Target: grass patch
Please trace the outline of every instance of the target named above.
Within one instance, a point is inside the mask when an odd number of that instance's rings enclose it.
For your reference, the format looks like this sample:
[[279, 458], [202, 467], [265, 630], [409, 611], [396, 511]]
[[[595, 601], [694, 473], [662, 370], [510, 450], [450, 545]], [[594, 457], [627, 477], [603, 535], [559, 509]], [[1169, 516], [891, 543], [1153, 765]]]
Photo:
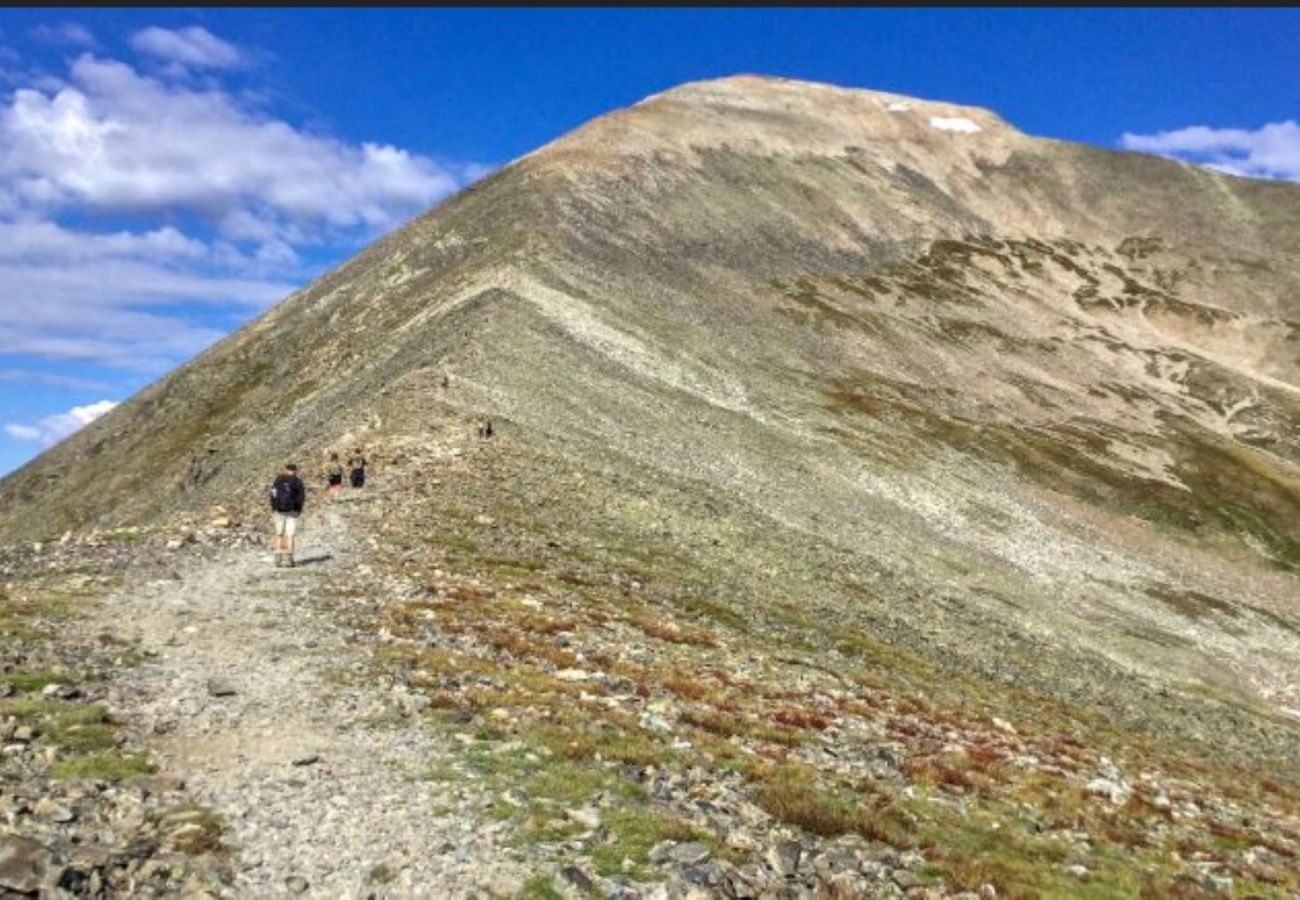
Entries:
[[168, 832], [167, 842], [176, 850], [189, 855], [224, 854], [230, 851], [221, 840], [225, 827], [222, 818], [210, 808], [196, 803], [187, 803], [152, 812], [149, 818]]
[[552, 886], [552, 876], [543, 874], [536, 876], [527, 882], [523, 889], [523, 896], [529, 900], [565, 900], [564, 896]]
[[[680, 820], [649, 809], [617, 809], [602, 815], [602, 824], [610, 831], [609, 841], [591, 847], [590, 857], [598, 872], [607, 877], [626, 872], [639, 880], [651, 878], [652, 873], [646, 870], [648, 852], [656, 845], [666, 840], [681, 842], [696, 841], [716, 848], [711, 834]], [[625, 859], [632, 864], [630, 873], [624, 866]]]
[[889, 798], [882, 795], [865, 796], [847, 791], [835, 791], [813, 784], [814, 772], [796, 767], [784, 767], [773, 771], [752, 773], [761, 780], [755, 797], [758, 805], [779, 820], [823, 837], [833, 837], [853, 833], [897, 847], [912, 846], [911, 833], [915, 827], [911, 819]]
[[51, 684], [64, 684], [69, 682], [69, 678], [57, 676], [47, 673], [23, 672], [13, 672], [0, 675], [0, 684], [8, 684], [14, 686], [18, 691], [27, 693], [39, 691]]
[[56, 760], [51, 772], [56, 779], [119, 782], [130, 778], [152, 774], [155, 768], [143, 754], [110, 750], [104, 750]]
[[676, 623], [669, 620], [655, 618], [649, 615], [641, 615], [632, 620], [633, 625], [648, 635], [670, 643], [708, 647], [717, 647], [717, 641], [711, 634], [702, 629]]

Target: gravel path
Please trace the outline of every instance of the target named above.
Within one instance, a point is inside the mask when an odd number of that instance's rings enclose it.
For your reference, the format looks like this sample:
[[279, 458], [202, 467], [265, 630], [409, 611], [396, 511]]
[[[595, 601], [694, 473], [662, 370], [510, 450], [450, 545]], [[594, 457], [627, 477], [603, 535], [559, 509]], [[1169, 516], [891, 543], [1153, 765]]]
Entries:
[[343, 504], [306, 515], [296, 569], [275, 569], [266, 549], [225, 550], [217, 559], [188, 562], [175, 579], [149, 583], [106, 602], [98, 626], [137, 640], [148, 661], [130, 672], [122, 696], [125, 717], [145, 735], [163, 771], [183, 776], [196, 798], [221, 813], [227, 825], [226, 842], [236, 849], [234, 895], [336, 897], [487, 896], [518, 891], [523, 872], [497, 844], [503, 827], [486, 816], [487, 798], [472, 785], [449, 786], [420, 777], [446, 761], [448, 752], [436, 733], [406, 714], [415, 698], [364, 676], [366, 660], [328, 613], [331, 577], [354, 564]]

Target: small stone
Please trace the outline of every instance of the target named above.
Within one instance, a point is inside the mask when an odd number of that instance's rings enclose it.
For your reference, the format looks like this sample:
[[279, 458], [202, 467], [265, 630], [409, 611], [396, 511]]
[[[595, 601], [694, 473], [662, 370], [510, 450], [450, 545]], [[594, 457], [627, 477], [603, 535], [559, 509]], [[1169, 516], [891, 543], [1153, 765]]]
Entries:
[[12, 737], [13, 741], [23, 744], [30, 743], [35, 737], [35, 732], [32, 726], [26, 725], [22, 725], [14, 729]]
[[777, 874], [784, 877], [790, 877], [796, 873], [802, 853], [802, 846], [796, 841], [782, 840], [770, 847], [765, 855], [765, 860], [768, 866]]
[[992, 717], [992, 723], [994, 727], [1008, 734], [1014, 735], [1018, 733], [1015, 728], [1007, 721], [998, 717]]
[[75, 820], [76, 816], [72, 810], [56, 803], [47, 796], [37, 801], [32, 808], [33, 814], [39, 817], [56, 823], [63, 824], [69, 823]]
[[1130, 792], [1128, 786], [1116, 780], [1108, 778], [1095, 778], [1087, 784], [1086, 790], [1093, 795], [1106, 797], [1111, 803], [1118, 804], [1124, 802]]
[[50, 855], [39, 842], [29, 838], [12, 835], [0, 835], [0, 888], [20, 894], [35, 895], [40, 891], [50, 862]]
[[708, 860], [711, 855], [711, 851], [706, 845], [696, 842], [690, 842], [676, 845], [669, 853], [669, 858], [674, 862], [685, 867], [697, 866]]
[[223, 679], [208, 679], [207, 685], [207, 689], [210, 696], [215, 697], [223, 697], [236, 695], [237, 691], [231, 683]]
[[642, 727], [654, 732], [663, 734], [673, 731], [673, 726], [663, 717], [659, 715], [651, 713], [645, 713], [640, 718], [639, 723]]
[[984, 883], [979, 889], [979, 896], [980, 900], [996, 900], [998, 894], [995, 886], [990, 883]]
[[576, 889], [583, 897], [595, 891], [595, 884], [581, 869], [571, 865], [563, 868], [559, 871], [553, 880], [559, 882], [559, 889], [563, 892], [565, 888]]
[[588, 680], [590, 677], [589, 673], [580, 669], [561, 669], [554, 674], [557, 680], [568, 682], [580, 682]]
[[1084, 880], [1089, 876], [1089, 871], [1086, 867], [1080, 864], [1075, 864], [1068, 867], [1066, 871], [1071, 875], [1079, 879]]
[[920, 877], [907, 869], [895, 871], [892, 875], [892, 881], [899, 887], [906, 891], [912, 888], [920, 887], [923, 883]]
[[296, 875], [286, 876], [285, 883], [287, 889], [294, 893], [300, 894], [306, 892], [309, 886], [309, 883], [306, 878]]
[[319, 754], [313, 753], [307, 753], [294, 758], [290, 763], [294, 766], [308, 766], [317, 763], [320, 759]]
[[599, 827], [601, 823], [599, 813], [595, 810], [588, 807], [575, 810], [570, 810], [566, 811], [566, 816], [573, 821], [592, 831]]

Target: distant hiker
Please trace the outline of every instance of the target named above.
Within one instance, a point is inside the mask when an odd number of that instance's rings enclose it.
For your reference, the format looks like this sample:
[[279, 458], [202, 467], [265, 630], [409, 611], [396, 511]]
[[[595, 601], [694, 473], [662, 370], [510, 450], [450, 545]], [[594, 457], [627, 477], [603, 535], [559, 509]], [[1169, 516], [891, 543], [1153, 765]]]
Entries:
[[351, 487], [355, 489], [362, 489], [365, 483], [365, 475], [366, 461], [360, 448], [357, 448], [347, 462], [350, 472], [350, 479]]
[[441, 379], [441, 387], [445, 389], [449, 387], [449, 376], [444, 373]]
[[490, 419], [479, 418], [476, 421], [478, 437], [481, 439], [487, 439], [492, 437], [493, 433], [493, 427]]
[[297, 473], [297, 465], [288, 463], [281, 474], [276, 477], [270, 491], [270, 497], [275, 529], [275, 565], [294, 567], [295, 538], [299, 519], [305, 502], [305, 488]]
[[331, 496], [337, 498], [341, 493], [343, 481], [344, 469], [337, 453], [332, 453], [326, 471], [328, 482], [328, 488]]

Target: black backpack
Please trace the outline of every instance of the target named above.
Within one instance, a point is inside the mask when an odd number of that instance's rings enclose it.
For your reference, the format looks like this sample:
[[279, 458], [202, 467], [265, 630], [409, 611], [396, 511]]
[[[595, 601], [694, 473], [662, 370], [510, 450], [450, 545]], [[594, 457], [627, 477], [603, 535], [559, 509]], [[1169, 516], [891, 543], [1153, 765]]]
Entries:
[[294, 493], [292, 481], [287, 478], [280, 478], [273, 484], [272, 493], [272, 504], [275, 511], [282, 513], [294, 512]]

